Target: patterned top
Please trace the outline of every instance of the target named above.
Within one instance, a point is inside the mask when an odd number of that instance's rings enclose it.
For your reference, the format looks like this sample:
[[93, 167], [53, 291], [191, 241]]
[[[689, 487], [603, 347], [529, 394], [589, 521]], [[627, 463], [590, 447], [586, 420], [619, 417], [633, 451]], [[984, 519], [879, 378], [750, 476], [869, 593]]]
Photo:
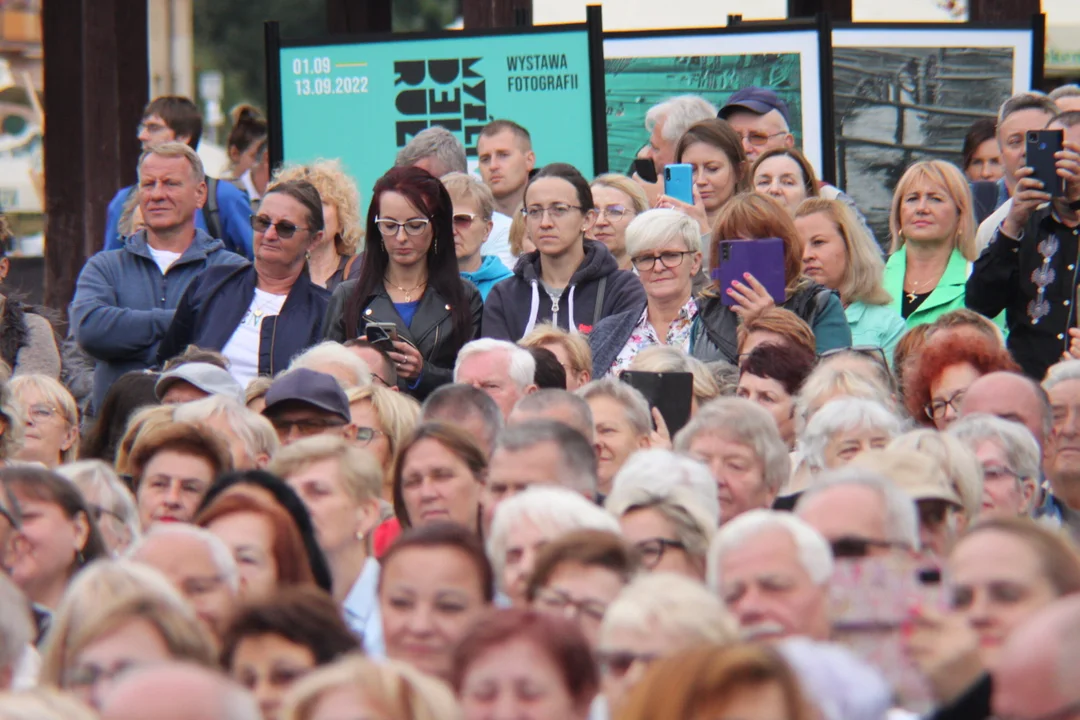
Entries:
[[[658, 333], [648, 320], [648, 306], [646, 306], [626, 343], [612, 364], [609, 374], [617, 377], [622, 371], [628, 369], [632, 361], [640, 351], [647, 347], [660, 344]], [[682, 308], [668, 329], [666, 337], [666, 344], [689, 353], [692, 322], [698, 313], [698, 307], [692, 296]]]

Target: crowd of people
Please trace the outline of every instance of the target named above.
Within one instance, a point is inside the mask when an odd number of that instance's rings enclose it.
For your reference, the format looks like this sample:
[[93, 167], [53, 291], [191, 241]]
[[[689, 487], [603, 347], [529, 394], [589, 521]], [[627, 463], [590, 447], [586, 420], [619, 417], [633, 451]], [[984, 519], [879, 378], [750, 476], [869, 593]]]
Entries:
[[[693, 203], [634, 173], [587, 178], [574, 166], [535, 154], [524, 123], [495, 119], [476, 140], [477, 176], [455, 134], [436, 126], [417, 134], [365, 197], [336, 159], [270, 170], [266, 123], [249, 107], [236, 114], [227, 177], [209, 179], [196, 151], [203, 126], [196, 105], [181, 97], [155, 98], [144, 111], [137, 185], [117, 193], [102, 250], [83, 267], [66, 323], [14, 296], [4, 297], [0, 346], [0, 718], [296, 720], [607, 720], [865, 720], [887, 718], [1067, 720], [1080, 713], [1080, 351], [1076, 263], [1080, 249], [1080, 87], [1009, 97], [996, 117], [973, 124], [959, 165], [928, 157], [908, 167], [894, 189], [888, 238], [876, 238], [843, 190], [820, 181], [789, 129], [786, 105], [771, 88], [741, 88], [719, 109], [698, 96], [675, 96], [647, 112], [641, 158], [692, 166]], [[722, 287], [722, 241], [781, 241], [783, 297], [749, 273]], [[1066, 141], [1054, 160], [1065, 194], [1047, 193], [1023, 159], [1027, 132], [1060, 128]], [[649, 396], [625, 379], [641, 374], [685, 379], [683, 398]], [[665, 413], [668, 400], [685, 402], [686, 418]]]

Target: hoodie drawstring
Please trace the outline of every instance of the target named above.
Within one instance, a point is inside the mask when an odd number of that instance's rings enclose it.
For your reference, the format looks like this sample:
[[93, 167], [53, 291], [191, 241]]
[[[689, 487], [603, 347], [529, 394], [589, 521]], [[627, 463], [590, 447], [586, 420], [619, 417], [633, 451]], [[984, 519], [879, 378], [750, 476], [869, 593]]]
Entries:
[[528, 321], [523, 334], [523, 337], [527, 335], [534, 329], [539, 309], [539, 300], [538, 283], [535, 279], [531, 281], [531, 288], [532, 292], [530, 312]]
[[579, 334], [575, 320], [574, 307], [574, 292], [577, 286], [572, 284], [569, 288], [568, 307], [568, 324], [570, 333], [574, 335]]

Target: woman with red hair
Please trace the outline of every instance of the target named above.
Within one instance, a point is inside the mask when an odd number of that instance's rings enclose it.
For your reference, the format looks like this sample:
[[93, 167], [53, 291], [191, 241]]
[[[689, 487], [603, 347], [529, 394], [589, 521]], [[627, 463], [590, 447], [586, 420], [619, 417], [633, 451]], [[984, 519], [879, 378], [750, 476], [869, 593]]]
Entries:
[[1005, 348], [977, 329], [965, 327], [958, 327], [929, 341], [917, 356], [909, 357], [904, 373], [903, 385], [907, 410], [916, 422], [943, 430], [958, 417], [960, 405], [968, 387], [979, 377], [996, 371], [1021, 372], [1020, 368]]
[[[791, 311], [809, 325], [815, 335], [817, 353], [851, 346], [851, 333], [839, 296], [831, 290], [802, 275], [802, 244], [790, 213], [776, 199], [756, 193], [745, 193], [734, 197], [723, 206], [717, 219], [710, 244], [710, 270], [715, 272], [719, 266], [718, 243], [722, 241], [781, 238], [784, 250], [785, 298], [773, 298], [755, 278], [749, 276], [726, 287], [713, 286], [703, 291], [698, 301], [699, 312], [691, 329], [691, 354], [703, 361], [725, 360], [733, 365], [738, 363], [738, 326], [752, 322], [770, 308], [781, 307]], [[724, 305], [723, 297], [729, 298], [734, 304]]]
[[300, 585], [314, 585], [314, 579], [304, 542], [293, 520], [283, 508], [241, 487], [222, 493], [195, 517], [195, 524], [208, 530], [221, 538], [233, 553], [239, 572], [244, 600], [255, 601], [271, 597], [277, 588]]

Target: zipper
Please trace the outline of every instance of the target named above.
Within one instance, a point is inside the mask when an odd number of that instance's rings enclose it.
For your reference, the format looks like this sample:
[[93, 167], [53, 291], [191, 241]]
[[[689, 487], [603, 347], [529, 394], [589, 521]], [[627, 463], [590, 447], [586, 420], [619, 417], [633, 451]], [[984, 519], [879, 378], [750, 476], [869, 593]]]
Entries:
[[551, 309], [553, 317], [553, 321], [557, 320], [557, 316], [559, 309], [559, 303], [561, 298], [561, 294], [560, 296], [553, 296], [552, 298]]
[[275, 375], [274, 364], [274, 349], [276, 337], [276, 331], [277, 319], [279, 318], [280, 314], [274, 317], [274, 321], [271, 338], [270, 359], [270, 376]]
[[[430, 353], [429, 352], [429, 357], [425, 359], [425, 362], [430, 362], [430, 360], [438, 346], [440, 328], [441, 324], [436, 325], [435, 332], [435, 337], [432, 349]], [[419, 351], [419, 348], [416, 349]]]

